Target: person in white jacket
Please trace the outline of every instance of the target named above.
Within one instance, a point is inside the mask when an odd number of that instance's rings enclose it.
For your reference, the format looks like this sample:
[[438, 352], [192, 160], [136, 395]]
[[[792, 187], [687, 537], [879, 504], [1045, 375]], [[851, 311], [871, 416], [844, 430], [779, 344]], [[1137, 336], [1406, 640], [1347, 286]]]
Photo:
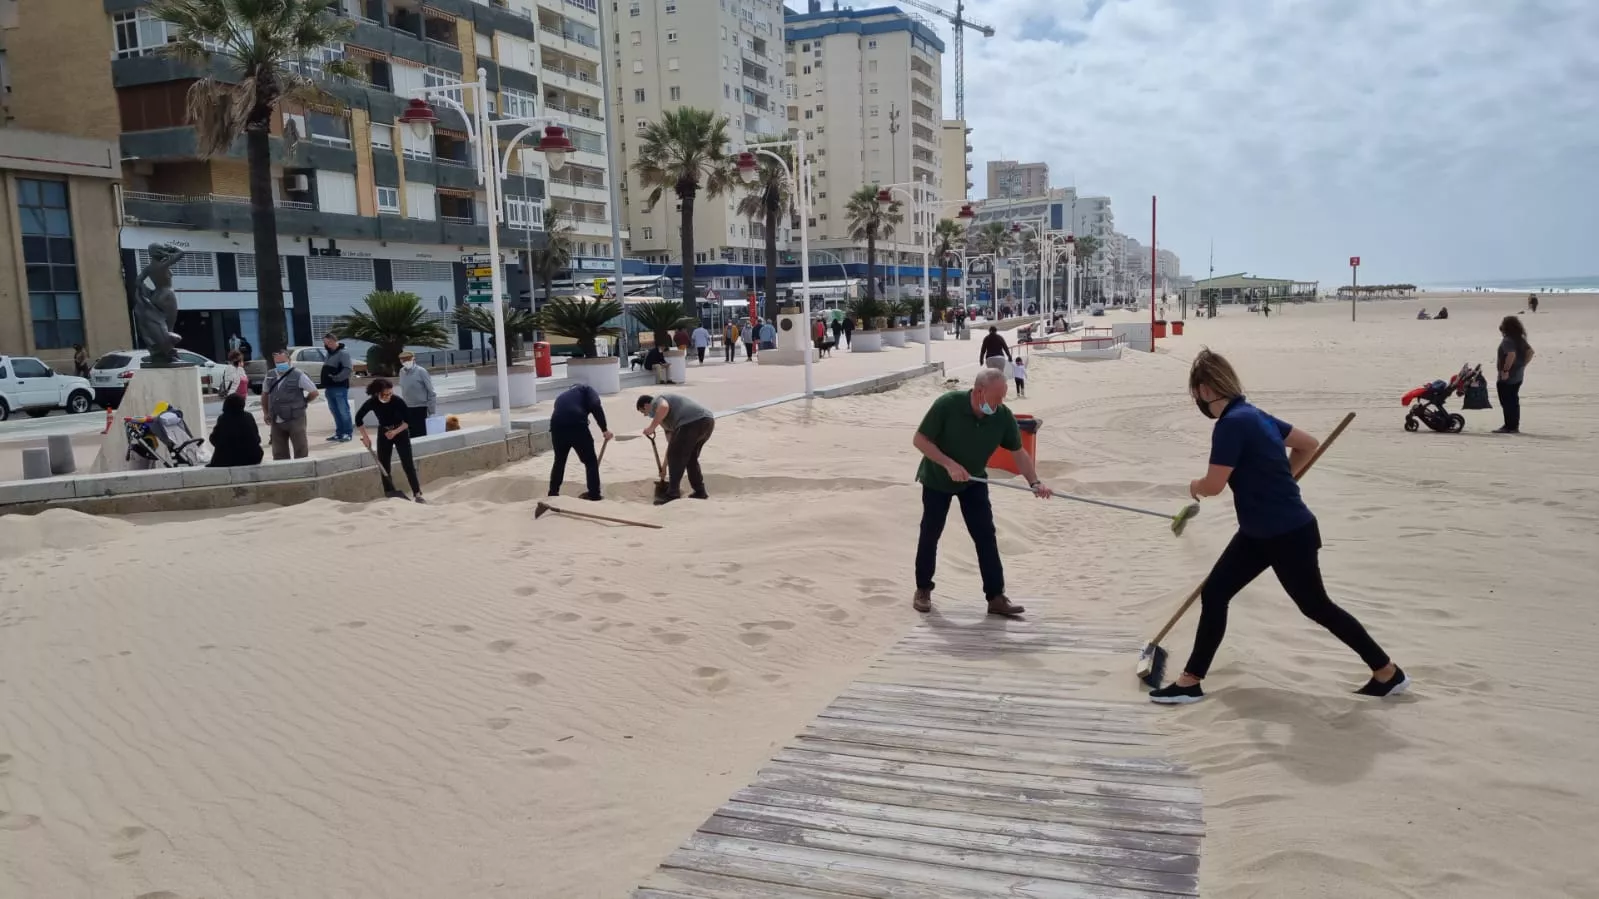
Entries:
[[416, 362], [414, 354], [408, 351], [400, 354], [401, 370], [399, 377], [398, 391], [407, 408], [408, 433], [413, 437], [427, 436], [427, 419], [437, 414], [437, 394], [428, 371]]

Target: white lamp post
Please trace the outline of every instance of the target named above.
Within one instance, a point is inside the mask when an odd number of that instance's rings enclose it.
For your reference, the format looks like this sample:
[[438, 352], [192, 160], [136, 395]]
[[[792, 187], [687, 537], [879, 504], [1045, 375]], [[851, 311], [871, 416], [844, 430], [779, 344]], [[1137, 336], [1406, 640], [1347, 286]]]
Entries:
[[[429, 97], [457, 111], [466, 123], [469, 141], [474, 147], [473, 165], [486, 196], [489, 254], [492, 260], [491, 290], [493, 295], [498, 400], [502, 430], [510, 432], [510, 409], [508, 355], [504, 321], [503, 280], [499, 243], [499, 225], [503, 217], [501, 183], [508, 173], [510, 155], [522, 139], [542, 127], [544, 134], [535, 147], [545, 154], [549, 172], [559, 172], [573, 147], [563, 128], [549, 117], [536, 117], [490, 120], [487, 109], [488, 90], [486, 69], [478, 68], [476, 81], [434, 86], [417, 90], [399, 119], [418, 139], [425, 139], [429, 129], [440, 121], [429, 103]], [[510, 140], [503, 157], [498, 150], [500, 128], [521, 128]], [[468, 112], [455, 94], [474, 97], [473, 111]]]
[[[753, 184], [759, 176], [758, 154], [773, 159], [781, 168], [794, 193], [800, 222], [802, 293], [801, 307], [805, 315], [808, 343], [811, 314], [808, 231], [808, 213], [810, 206], [810, 188], [809, 165], [805, 152], [804, 131], [797, 131], [794, 141], [779, 141], [750, 144], [738, 156], [736, 163], [740, 179], [744, 184]], [[814, 393], [813, 358], [814, 345], [806, 350], [804, 357], [804, 392], [807, 397]], [[773, 148], [794, 147], [797, 172], [789, 166], [788, 161]], [[765, 226], [771, 230], [776, 227], [776, 223], [768, 221]]]

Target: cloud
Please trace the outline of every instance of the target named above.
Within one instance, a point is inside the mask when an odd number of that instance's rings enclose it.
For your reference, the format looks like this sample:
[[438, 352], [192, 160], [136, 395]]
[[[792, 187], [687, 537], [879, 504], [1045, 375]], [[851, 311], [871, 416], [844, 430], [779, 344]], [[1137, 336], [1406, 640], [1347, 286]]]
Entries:
[[[973, 129], [975, 195], [983, 194], [985, 161], [999, 158], [1047, 161], [1055, 184], [1113, 197], [1119, 230], [1148, 241], [1150, 194], [1160, 196], [1161, 245], [1180, 253], [1187, 273], [1203, 276], [1210, 239], [1216, 240], [1217, 269], [1342, 282], [1346, 257], [1363, 256], [1362, 280], [1435, 283], [1599, 273], [1592, 251], [1599, 224], [1599, 2], [1583, 0], [969, 0], [967, 15], [998, 29], [994, 39], [967, 32], [967, 117]], [[953, 114], [953, 48], [945, 56], [946, 102]], [[934, 22], [949, 41], [949, 24]]]

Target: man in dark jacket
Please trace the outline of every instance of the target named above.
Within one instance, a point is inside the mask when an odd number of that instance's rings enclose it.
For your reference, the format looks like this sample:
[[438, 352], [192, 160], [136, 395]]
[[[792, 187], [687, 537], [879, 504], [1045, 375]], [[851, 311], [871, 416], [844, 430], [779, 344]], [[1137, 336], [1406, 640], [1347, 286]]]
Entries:
[[328, 332], [323, 339], [325, 357], [319, 387], [325, 395], [334, 420], [335, 434], [328, 438], [328, 442], [349, 442], [354, 436], [354, 426], [348, 398], [349, 386], [353, 370], [353, 363], [351, 355], [340, 341], [336, 333]]
[[550, 430], [554, 454], [548, 496], [558, 496], [563, 482], [568, 454], [574, 450], [586, 469], [587, 491], [579, 496], [583, 499], [595, 501], [602, 499], [599, 466], [588, 418], [591, 414], [601, 429], [605, 440], [611, 440], [612, 434], [608, 429], [601, 398], [594, 388], [585, 384], [578, 384], [566, 390], [555, 401], [550, 421]]
[[1005, 362], [1011, 358], [1011, 352], [1003, 336], [998, 333], [997, 327], [991, 325], [980, 346], [979, 362], [989, 368], [997, 369], [1003, 372], [1005, 366]]

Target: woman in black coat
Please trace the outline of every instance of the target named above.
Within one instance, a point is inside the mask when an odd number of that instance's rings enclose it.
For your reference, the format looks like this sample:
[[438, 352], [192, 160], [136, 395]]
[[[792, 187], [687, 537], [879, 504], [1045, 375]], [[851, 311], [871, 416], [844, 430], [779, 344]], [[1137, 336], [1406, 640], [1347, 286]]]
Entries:
[[256, 419], [245, 410], [245, 398], [237, 394], [230, 394], [224, 398], [221, 411], [209, 439], [214, 451], [208, 467], [229, 467], [261, 464], [263, 457], [262, 443]]

